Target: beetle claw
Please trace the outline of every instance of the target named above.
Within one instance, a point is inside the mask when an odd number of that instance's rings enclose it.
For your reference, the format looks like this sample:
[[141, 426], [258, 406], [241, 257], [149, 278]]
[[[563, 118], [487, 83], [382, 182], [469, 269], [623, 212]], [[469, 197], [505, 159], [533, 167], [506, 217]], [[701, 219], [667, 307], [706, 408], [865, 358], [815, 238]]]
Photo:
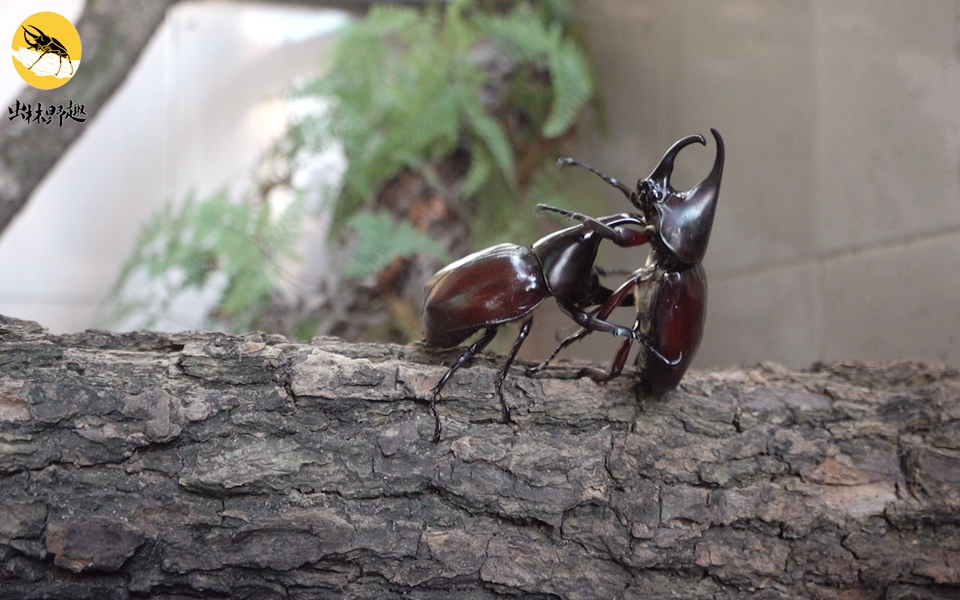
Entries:
[[661, 358], [669, 365], [671, 366], [675, 366], [679, 364], [682, 360], [683, 358], [683, 352], [681, 351], [678, 355], [676, 359], [672, 361], [667, 360], [662, 356], [664, 355], [658, 353]]
[[442, 431], [439, 414], [436, 408], [436, 403], [439, 398], [440, 389], [439, 385], [432, 390], [431, 398], [428, 404], [432, 415], [435, 421], [434, 432], [432, 439], [431, 438], [432, 443], [437, 444], [440, 439]]
[[646, 337], [633, 330], [631, 337], [639, 342], [651, 353], [667, 365], [672, 367], [679, 365], [683, 358], [683, 353], [681, 350], [676, 359], [671, 360], [667, 358], [658, 350], [654, 346]]

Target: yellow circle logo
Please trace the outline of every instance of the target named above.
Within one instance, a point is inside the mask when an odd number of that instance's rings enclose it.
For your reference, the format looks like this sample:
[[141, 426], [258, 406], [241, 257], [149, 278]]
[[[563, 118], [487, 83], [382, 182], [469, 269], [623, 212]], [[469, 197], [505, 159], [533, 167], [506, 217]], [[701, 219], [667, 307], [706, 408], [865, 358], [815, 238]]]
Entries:
[[51, 12], [41, 12], [30, 16], [20, 24], [14, 35], [11, 47], [14, 66], [23, 80], [31, 86], [41, 89], [53, 89], [61, 86], [72, 78], [79, 66], [81, 57], [81, 44], [79, 35], [73, 25], [61, 15]]

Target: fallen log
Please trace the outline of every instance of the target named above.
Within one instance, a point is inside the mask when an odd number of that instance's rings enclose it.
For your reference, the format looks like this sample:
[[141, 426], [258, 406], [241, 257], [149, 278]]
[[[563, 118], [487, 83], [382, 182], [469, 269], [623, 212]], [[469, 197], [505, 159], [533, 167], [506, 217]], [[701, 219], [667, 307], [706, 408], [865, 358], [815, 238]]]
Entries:
[[419, 345], [348, 344], [332, 338], [296, 344], [278, 336], [96, 332], [54, 336], [35, 323], [0, 317], [0, 598], [490, 598], [634, 599], [649, 598], [955, 598], [960, 592], [960, 377], [954, 370], [913, 363], [817, 365], [800, 373], [775, 365], [688, 374], [680, 388], [660, 398], [638, 396], [630, 373], [604, 386], [575, 376], [578, 365], [556, 366], [538, 379], [514, 367], [504, 387], [515, 423], [502, 425], [493, 385], [501, 360], [481, 357], [455, 375], [439, 405], [445, 437], [431, 444], [433, 421], [423, 402], [458, 350], [441, 352]]

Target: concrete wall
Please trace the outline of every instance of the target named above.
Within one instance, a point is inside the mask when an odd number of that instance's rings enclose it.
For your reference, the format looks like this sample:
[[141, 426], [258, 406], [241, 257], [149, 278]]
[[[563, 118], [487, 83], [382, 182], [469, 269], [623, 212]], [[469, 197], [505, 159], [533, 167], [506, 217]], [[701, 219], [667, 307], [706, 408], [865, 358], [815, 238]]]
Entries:
[[[761, 0], [600, 0], [578, 4], [606, 103], [608, 132], [589, 134], [576, 152], [579, 157], [626, 181], [645, 176], [673, 140], [716, 127], [726, 139], [727, 159], [719, 208], [705, 265], [710, 287], [707, 328], [696, 366], [705, 367], [770, 360], [801, 367], [817, 360], [918, 358], [960, 366], [960, 2], [943, 0], [812, 0], [784, 2]], [[677, 183], [690, 186], [708, 173], [714, 150], [711, 146], [683, 151], [679, 163]], [[611, 356], [616, 344], [596, 342], [581, 354], [596, 360]], [[621, 196], [598, 185], [597, 191], [611, 197], [611, 212], [626, 210]]]

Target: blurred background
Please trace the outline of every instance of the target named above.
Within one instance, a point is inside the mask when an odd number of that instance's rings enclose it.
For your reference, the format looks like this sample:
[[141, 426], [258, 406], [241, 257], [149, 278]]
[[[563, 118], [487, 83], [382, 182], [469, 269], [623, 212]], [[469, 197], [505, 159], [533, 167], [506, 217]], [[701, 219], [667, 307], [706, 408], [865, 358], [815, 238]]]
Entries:
[[[9, 59], [0, 69], [0, 93], [7, 102], [85, 103], [87, 122], [48, 126], [0, 118], [0, 216], [11, 215], [0, 235], [0, 314], [38, 321], [56, 333], [102, 328], [270, 330], [305, 339], [318, 334], [402, 342], [418, 339], [420, 290], [426, 277], [454, 258], [501, 240], [528, 243], [568, 223], [534, 214], [535, 202], [558, 203], [596, 216], [630, 210], [622, 196], [586, 172], [553, 168], [557, 156], [572, 155], [631, 185], [646, 176], [669, 145], [680, 137], [717, 128], [726, 140], [727, 159], [717, 216], [704, 265], [710, 283], [706, 330], [695, 368], [770, 361], [801, 368], [815, 361], [911, 358], [960, 365], [960, 1], [898, 1], [626, 0], [435, 3], [403, 2], [385, 9], [368, 2], [185, 2], [125, 3], [38, 0], [0, 3], [0, 30], [15, 39], [20, 22], [41, 9], [61, 13], [77, 25], [84, 47], [76, 77], [57, 91], [26, 90]], [[539, 309], [522, 357], [542, 360], [573, 327], [550, 300]], [[710, 171], [713, 142], [681, 152], [673, 185], [686, 190]], [[611, 360], [619, 341], [595, 334], [564, 354], [601, 362]], [[603, 266], [634, 269], [646, 258], [640, 250], [603, 249]], [[140, 45], [121, 27], [134, 18], [146, 32]], [[620, 309], [612, 320], [631, 325], [630, 309]], [[112, 56], [129, 56], [129, 68], [120, 70]], [[108, 71], [116, 90], [97, 82]], [[153, 24], [125, 13], [157, 15]]]

